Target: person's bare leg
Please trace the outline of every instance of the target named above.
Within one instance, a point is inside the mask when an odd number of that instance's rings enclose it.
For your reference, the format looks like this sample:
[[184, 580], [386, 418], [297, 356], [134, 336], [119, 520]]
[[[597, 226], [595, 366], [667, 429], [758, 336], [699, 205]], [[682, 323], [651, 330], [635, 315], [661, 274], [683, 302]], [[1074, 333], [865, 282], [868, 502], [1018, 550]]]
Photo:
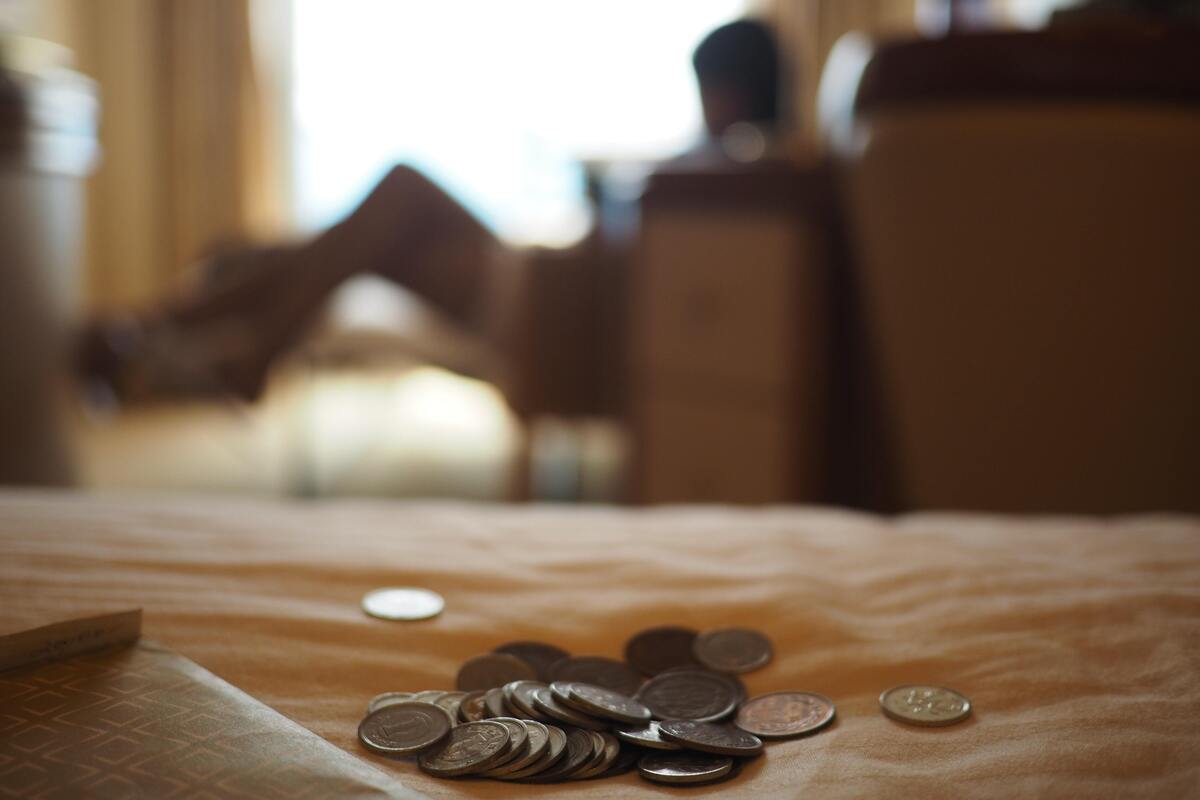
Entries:
[[159, 311], [146, 316], [146, 339], [169, 343], [183, 371], [203, 372], [226, 389], [246, 397], [258, 396], [272, 360], [296, 344], [307, 331], [332, 291], [350, 276], [368, 273], [380, 274], [409, 289], [463, 325], [486, 335], [498, 244], [490, 232], [442, 190], [415, 170], [399, 166], [390, 171], [350, 215], [317, 237], [301, 245], [246, 251], [224, 257], [234, 262], [222, 270], [228, 274], [207, 287], [172, 299]]

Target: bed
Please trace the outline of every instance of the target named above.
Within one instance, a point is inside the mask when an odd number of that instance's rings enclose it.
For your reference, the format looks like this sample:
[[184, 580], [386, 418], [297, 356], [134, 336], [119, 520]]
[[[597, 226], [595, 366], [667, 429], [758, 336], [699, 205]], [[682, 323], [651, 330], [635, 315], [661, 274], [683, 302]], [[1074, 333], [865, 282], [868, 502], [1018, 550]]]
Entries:
[[[740, 797], [1183, 797], [1200, 793], [1200, 520], [1167, 514], [1121, 518], [1015, 517], [930, 513], [891, 518], [819, 508], [674, 507], [632, 510], [363, 501], [303, 503], [216, 496], [93, 495], [51, 491], [0, 492], [0, 625], [92, 607], [141, 606], [144, 637], [181, 653], [325, 740], [427, 797], [633, 797], [674, 793], [629, 774], [609, 780], [544, 786], [434, 780], [408, 762], [392, 762], [362, 750], [355, 733], [369, 697], [386, 690], [450, 689], [459, 663], [511, 639], [551, 641], [575, 653], [619, 656], [626, 637], [649, 625], [754, 626], [773, 638], [777, 655], [769, 666], [745, 676], [751, 694], [794, 688], [824, 693], [838, 705], [835, 722], [817, 735], [773, 743], [733, 781], [687, 792]], [[975, 711], [967, 721], [941, 730], [906, 727], [879, 713], [880, 691], [905, 682], [952, 686], [972, 698]], [[427, 586], [447, 599], [441, 616], [410, 624], [364, 616], [359, 599], [373, 587]]]

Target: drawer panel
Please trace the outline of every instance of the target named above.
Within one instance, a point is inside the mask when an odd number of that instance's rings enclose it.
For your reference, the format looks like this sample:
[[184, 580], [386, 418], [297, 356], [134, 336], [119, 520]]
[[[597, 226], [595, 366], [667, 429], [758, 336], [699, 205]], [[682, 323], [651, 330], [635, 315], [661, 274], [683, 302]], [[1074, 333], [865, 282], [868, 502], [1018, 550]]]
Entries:
[[660, 210], [645, 221], [640, 261], [638, 265], [634, 353], [636, 367], [653, 372], [707, 376], [772, 385], [783, 384], [794, 358], [796, 339], [803, 331], [797, 315], [806, 313], [806, 297], [815, 298], [814, 289], [803, 284], [811, 279], [800, 272], [810, 238], [794, 215], [779, 213], [734, 214]]

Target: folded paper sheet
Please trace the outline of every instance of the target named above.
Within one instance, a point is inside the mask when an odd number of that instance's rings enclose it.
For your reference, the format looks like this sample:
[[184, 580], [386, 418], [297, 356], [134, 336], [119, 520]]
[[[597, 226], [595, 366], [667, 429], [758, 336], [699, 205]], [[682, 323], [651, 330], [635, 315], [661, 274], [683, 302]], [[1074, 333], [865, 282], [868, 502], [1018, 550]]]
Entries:
[[[0, 797], [48, 798], [100, 796], [104, 797], [345, 798], [420, 797], [379, 771], [330, 744], [187, 659], [158, 644], [144, 642], [15, 667], [0, 673]], [[128, 633], [129, 614], [87, 619], [74, 633], [122, 628]], [[74, 620], [15, 635], [45, 640], [49, 628], [58, 642]], [[8, 636], [0, 638], [0, 653], [5, 653]]]

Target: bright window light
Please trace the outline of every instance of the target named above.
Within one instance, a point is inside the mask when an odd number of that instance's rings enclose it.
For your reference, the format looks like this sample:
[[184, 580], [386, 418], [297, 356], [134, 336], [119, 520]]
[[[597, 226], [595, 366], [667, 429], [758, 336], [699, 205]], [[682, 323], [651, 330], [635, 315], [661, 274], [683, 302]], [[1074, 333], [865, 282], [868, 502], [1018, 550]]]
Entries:
[[590, 223], [579, 159], [657, 160], [682, 151], [699, 137], [701, 116], [690, 66], [690, 54], [705, 32], [742, 14], [746, 0], [296, 0], [294, 11], [295, 205], [302, 228], [323, 228], [348, 211], [394, 162], [410, 163], [430, 175], [503, 238], [513, 243], [565, 244], [582, 236]]

